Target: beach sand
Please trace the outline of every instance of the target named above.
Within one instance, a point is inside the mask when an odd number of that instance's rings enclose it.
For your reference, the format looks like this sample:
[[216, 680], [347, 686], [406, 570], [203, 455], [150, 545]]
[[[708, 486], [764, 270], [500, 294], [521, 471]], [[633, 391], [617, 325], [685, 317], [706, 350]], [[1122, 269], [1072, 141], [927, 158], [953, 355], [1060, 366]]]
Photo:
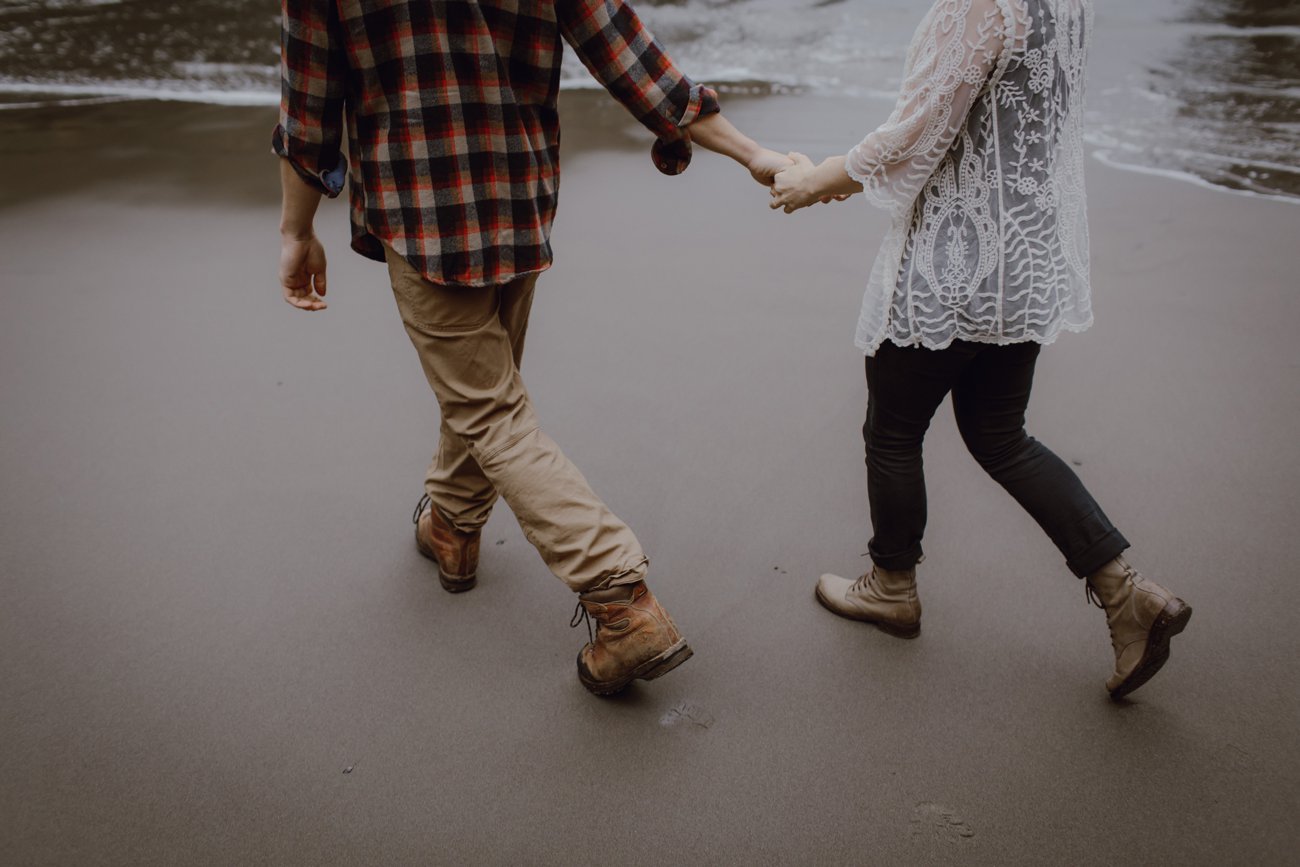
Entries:
[[[566, 629], [574, 599], [544, 567], [503, 504], [487, 527], [478, 589], [449, 596], [412, 545], [409, 518], [435, 438], [437, 410], [397, 317], [382, 267], [350, 253], [343, 205], [327, 202], [317, 222], [331, 255], [329, 312], [301, 315], [279, 300], [274, 110], [143, 103], [0, 114], [0, 591], [0, 860], [16, 864], [840, 863], [925, 864], [1289, 864], [1300, 842], [1296, 627], [1300, 549], [1300, 342], [1300, 207], [1089, 165], [1097, 325], [1044, 351], [1028, 427], [1075, 467], [1134, 546], [1130, 560], [1196, 609], [1165, 670], [1127, 702], [1112, 704], [1102, 686], [1112, 663], [1105, 622], [1036, 525], [966, 455], [945, 407], [926, 442], [931, 514], [921, 581], [925, 632], [911, 643], [832, 616], [812, 600], [817, 574], [863, 572], [869, 530], [860, 429], [865, 403], [861, 355], [852, 340], [863, 285], [886, 219], [859, 200], [783, 216], [739, 168], [704, 153], [682, 178], [663, 178], [650, 166], [648, 137], [594, 94], [565, 96], [565, 168], [552, 271], [540, 280], [524, 372], [546, 428], [641, 539], [652, 559], [651, 583], [697, 652], [673, 675], [605, 701], [584, 692], [572, 668], [586, 631]], [[730, 118], [763, 142], [820, 156], [846, 148], [877, 118], [853, 101], [777, 97], [725, 102]]]

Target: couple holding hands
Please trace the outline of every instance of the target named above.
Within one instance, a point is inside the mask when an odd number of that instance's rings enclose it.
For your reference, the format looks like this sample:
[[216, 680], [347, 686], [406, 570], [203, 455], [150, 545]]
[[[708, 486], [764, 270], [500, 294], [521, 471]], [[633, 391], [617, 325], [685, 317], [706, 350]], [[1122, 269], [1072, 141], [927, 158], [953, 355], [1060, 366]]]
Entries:
[[645, 583], [648, 561], [631, 529], [616, 516], [540, 427], [519, 372], [535, 282], [551, 263], [550, 233], [559, 178], [558, 70], [565, 41], [602, 85], [656, 136], [653, 163], [666, 175], [685, 171], [694, 145], [731, 157], [771, 190], [771, 207], [788, 212], [861, 194], [893, 218], [872, 270], [856, 331], [864, 354], [868, 397], [864, 433], [871, 523], [871, 571], [854, 581], [823, 574], [815, 598], [830, 611], [908, 638], [919, 635], [921, 611], [915, 580], [927, 515], [921, 444], [938, 405], [950, 394], [959, 430], [973, 457], [1043, 528], [1108, 620], [1116, 663], [1106, 687], [1115, 699], [1130, 693], [1158, 672], [1192, 613], [1189, 605], [1134, 570], [1121, 555], [1130, 546], [1067, 464], [1025, 432], [1024, 422], [1038, 351], [1064, 331], [1084, 331], [1091, 321], [1081, 122], [1092, 0], [934, 0], [909, 47], [899, 100], [887, 121], [846, 153], [820, 162], [761, 148], [722, 117], [716, 93], [684, 76], [625, 0], [283, 0], [282, 106], [272, 145], [282, 160], [281, 282], [286, 301], [303, 311], [325, 309], [326, 261], [312, 224], [321, 195], [338, 196], [348, 180], [353, 249], [387, 265], [397, 305], [441, 411], [440, 437], [414, 517], [417, 549], [434, 562], [443, 588], [460, 593], [476, 585], [481, 531], [498, 496], [504, 498], [550, 569], [579, 595], [575, 619], [595, 625], [577, 658], [578, 678], [594, 694], [616, 693], [636, 679], [656, 679], [689, 659], [692, 650]]

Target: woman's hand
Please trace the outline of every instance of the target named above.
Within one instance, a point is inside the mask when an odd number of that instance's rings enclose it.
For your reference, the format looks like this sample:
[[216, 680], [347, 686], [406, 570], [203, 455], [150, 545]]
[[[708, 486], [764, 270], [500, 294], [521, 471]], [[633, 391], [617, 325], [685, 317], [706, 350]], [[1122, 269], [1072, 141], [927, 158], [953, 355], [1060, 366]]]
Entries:
[[793, 164], [790, 168], [778, 174], [772, 188], [771, 209], [784, 209], [787, 214], [819, 202], [826, 203], [845, 200], [855, 193], [862, 191], [862, 186], [846, 173], [844, 156], [831, 157], [815, 166], [807, 156], [797, 153], [790, 153]]
[[772, 201], [769, 206], [774, 210], [782, 208], [788, 214], [821, 201], [826, 196], [814, 189], [814, 179], [816, 168], [808, 156], [793, 151], [789, 156], [792, 164], [787, 168], [776, 175], [771, 190]]

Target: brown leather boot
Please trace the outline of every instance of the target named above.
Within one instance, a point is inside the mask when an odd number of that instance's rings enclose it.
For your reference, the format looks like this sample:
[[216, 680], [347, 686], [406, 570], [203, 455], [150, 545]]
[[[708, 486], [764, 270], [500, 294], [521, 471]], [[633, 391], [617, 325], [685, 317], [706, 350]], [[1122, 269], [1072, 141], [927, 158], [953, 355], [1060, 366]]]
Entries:
[[467, 591], [475, 586], [481, 536], [480, 532], [464, 533], [450, 526], [439, 514], [427, 493], [417, 505], [413, 518], [417, 548], [422, 555], [436, 563], [441, 586], [449, 592], [456, 593]]
[[815, 593], [817, 600], [827, 609], [840, 616], [872, 624], [892, 635], [904, 638], [916, 638], [920, 633], [921, 606], [917, 593], [914, 569], [889, 571], [873, 565], [872, 571], [854, 581], [831, 574], [823, 574], [817, 583]]
[[[621, 691], [635, 679], [651, 680], [664, 675], [690, 658], [693, 653], [673, 622], [642, 580], [633, 584], [582, 593], [571, 625], [576, 627], [582, 618], [587, 618], [590, 639], [577, 656], [578, 676], [584, 687], [597, 695], [609, 695]], [[592, 619], [596, 624], [594, 634], [590, 632]]]
[[1088, 598], [1106, 613], [1116, 660], [1114, 672], [1106, 684], [1112, 699], [1119, 699], [1140, 687], [1159, 671], [1168, 659], [1170, 639], [1185, 628], [1192, 613], [1191, 607], [1155, 582], [1145, 579], [1120, 556], [1086, 580]]

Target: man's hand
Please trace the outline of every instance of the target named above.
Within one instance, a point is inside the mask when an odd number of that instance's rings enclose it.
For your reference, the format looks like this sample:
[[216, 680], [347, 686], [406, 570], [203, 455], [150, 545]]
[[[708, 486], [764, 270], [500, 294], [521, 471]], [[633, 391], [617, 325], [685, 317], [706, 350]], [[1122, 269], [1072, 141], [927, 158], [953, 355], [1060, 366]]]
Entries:
[[792, 164], [789, 158], [769, 149], [762, 147], [738, 130], [720, 114], [713, 114], [695, 121], [689, 128], [692, 140], [703, 148], [728, 157], [745, 166], [755, 181], [769, 187], [777, 173]]
[[747, 162], [747, 167], [755, 181], [765, 186], [772, 186], [774, 180], [778, 173], [794, 164], [789, 157], [766, 148], [760, 148]]
[[326, 294], [326, 258], [324, 248], [313, 233], [305, 238], [286, 235], [282, 236], [280, 275], [284, 299], [289, 304], [301, 310], [316, 311], [327, 309], [327, 304], [323, 299]]

